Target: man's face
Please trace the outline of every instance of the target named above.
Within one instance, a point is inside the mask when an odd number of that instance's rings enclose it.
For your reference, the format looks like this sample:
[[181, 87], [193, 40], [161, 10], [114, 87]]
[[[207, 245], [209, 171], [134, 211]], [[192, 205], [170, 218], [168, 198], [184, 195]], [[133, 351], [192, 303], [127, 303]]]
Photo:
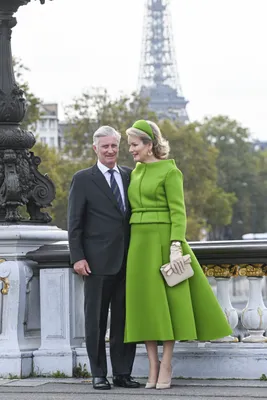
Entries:
[[98, 139], [98, 143], [97, 146], [93, 146], [94, 150], [97, 155], [99, 161], [104, 165], [109, 168], [113, 168], [115, 165], [118, 157], [119, 145], [117, 138], [113, 136], [105, 136], [107, 137], [102, 137]]

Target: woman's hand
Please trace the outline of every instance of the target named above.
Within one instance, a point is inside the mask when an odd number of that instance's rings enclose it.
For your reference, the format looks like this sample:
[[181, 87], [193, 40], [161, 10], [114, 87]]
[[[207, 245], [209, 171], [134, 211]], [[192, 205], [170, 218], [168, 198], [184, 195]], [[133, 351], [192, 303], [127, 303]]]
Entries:
[[170, 252], [170, 265], [166, 268], [168, 268], [168, 271], [164, 270], [166, 271], [168, 276], [172, 274], [173, 273], [177, 273], [180, 275], [184, 272], [185, 268], [183, 256], [182, 251], [181, 243], [177, 241], [173, 241], [171, 245]]

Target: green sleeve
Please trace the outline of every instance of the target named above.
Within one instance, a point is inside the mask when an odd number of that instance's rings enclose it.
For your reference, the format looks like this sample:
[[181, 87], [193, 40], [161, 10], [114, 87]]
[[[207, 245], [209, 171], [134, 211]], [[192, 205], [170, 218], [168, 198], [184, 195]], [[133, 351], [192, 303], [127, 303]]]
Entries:
[[170, 211], [171, 227], [171, 234], [170, 241], [178, 241], [185, 242], [186, 226], [186, 213], [184, 200], [183, 183], [183, 176], [180, 170], [176, 169], [171, 169], [168, 173], [166, 177], [165, 184], [165, 188], [167, 203]]

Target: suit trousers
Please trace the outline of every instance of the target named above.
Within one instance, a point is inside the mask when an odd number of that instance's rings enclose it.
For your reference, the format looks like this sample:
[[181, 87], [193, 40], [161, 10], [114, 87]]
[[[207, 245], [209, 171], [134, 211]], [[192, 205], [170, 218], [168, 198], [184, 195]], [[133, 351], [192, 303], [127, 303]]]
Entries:
[[110, 324], [110, 354], [113, 376], [120, 375], [130, 375], [132, 370], [135, 355], [136, 345], [133, 343], [124, 344], [125, 314], [125, 266], [115, 275], [92, 275], [84, 277], [84, 294], [85, 326], [86, 346], [91, 368], [92, 377], [105, 377], [107, 373], [106, 346], [105, 339], [109, 307], [111, 311]]

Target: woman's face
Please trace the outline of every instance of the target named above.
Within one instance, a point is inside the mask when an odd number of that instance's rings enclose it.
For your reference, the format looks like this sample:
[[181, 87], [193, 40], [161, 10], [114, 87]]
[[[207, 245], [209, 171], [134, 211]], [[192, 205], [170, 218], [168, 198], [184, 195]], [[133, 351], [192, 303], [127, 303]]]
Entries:
[[149, 157], [148, 153], [151, 153], [152, 143], [144, 144], [142, 140], [139, 137], [135, 136], [128, 136], [129, 151], [132, 155], [134, 159], [135, 162], [138, 162], [145, 163], [151, 155]]

